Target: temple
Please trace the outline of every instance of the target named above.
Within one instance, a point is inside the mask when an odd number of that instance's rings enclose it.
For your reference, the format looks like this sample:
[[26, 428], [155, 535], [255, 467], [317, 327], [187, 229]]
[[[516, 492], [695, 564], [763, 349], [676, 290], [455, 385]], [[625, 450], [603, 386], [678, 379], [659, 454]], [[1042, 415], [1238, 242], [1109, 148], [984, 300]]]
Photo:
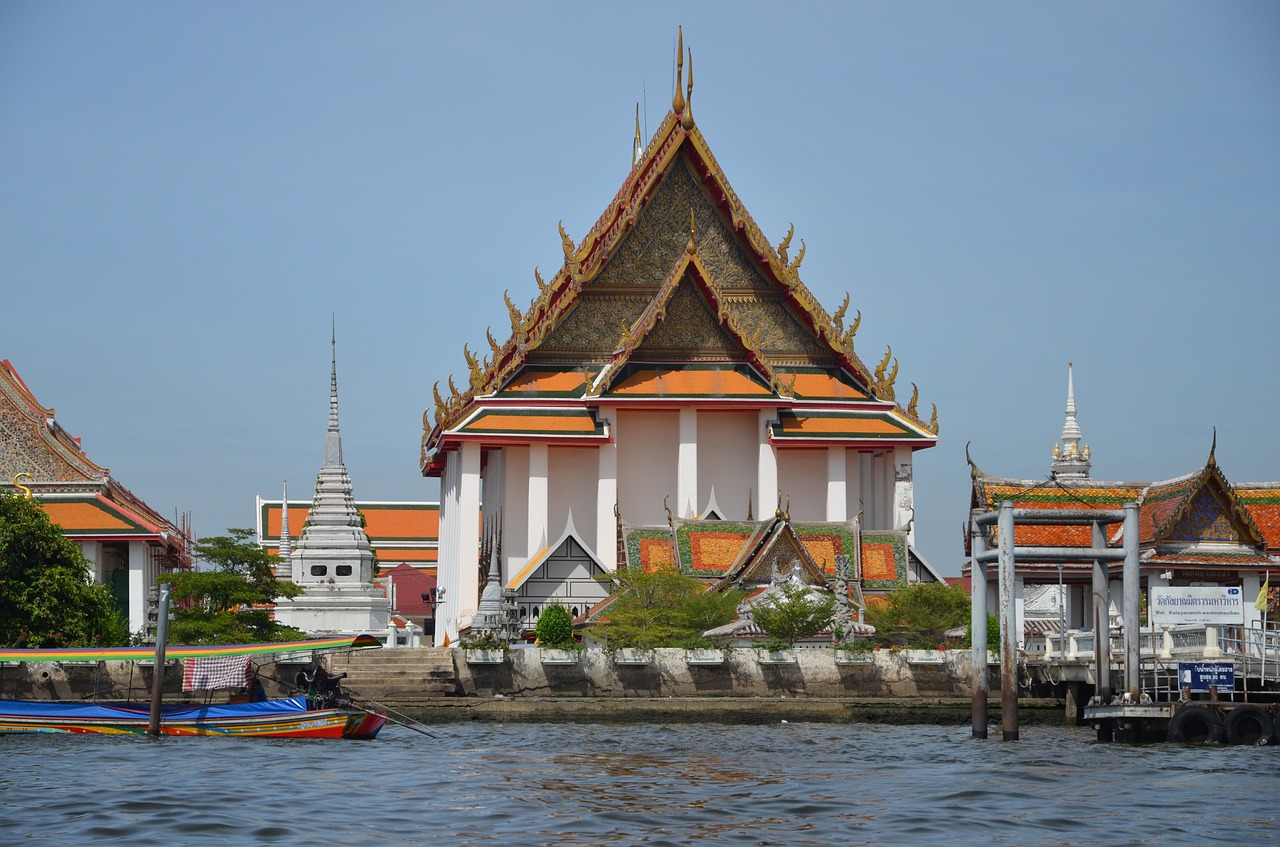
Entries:
[[54, 410], [39, 403], [9, 360], [0, 361], [0, 486], [7, 490], [25, 492], [34, 498], [67, 538], [76, 543], [90, 564], [93, 580], [111, 585], [118, 608], [127, 615], [131, 632], [144, 633], [148, 626], [148, 596], [161, 573], [178, 568], [191, 568], [191, 536], [185, 520], [181, 527], [166, 519], [123, 486], [103, 467], [96, 465], [81, 448], [80, 439], [69, 434], [56, 420]]
[[501, 343], [489, 330], [487, 356], [464, 349], [467, 368], [460, 390], [449, 376], [447, 396], [436, 385], [434, 410], [424, 413], [421, 472], [441, 480], [439, 578], [449, 600], [436, 616], [435, 643], [452, 641], [473, 622], [482, 588], [492, 577], [526, 627], [551, 598], [582, 614], [605, 595], [597, 576], [622, 566], [677, 566], [715, 582], [733, 573], [754, 573], [776, 551], [787, 568], [798, 564], [815, 578], [834, 572], [837, 555], [860, 561], [879, 587], [938, 577], [913, 548], [913, 453], [936, 444], [937, 414], [922, 419], [915, 389], [903, 406], [892, 348], [870, 370], [854, 349], [861, 313], [846, 325], [849, 296], [835, 313], [827, 313], [799, 278], [806, 244], [793, 245], [793, 231], [772, 246], [737, 197], [694, 121], [692, 55], [686, 84], [681, 43], [672, 108], [643, 150], [637, 129], [632, 168], [599, 220], [580, 242], [559, 228], [565, 262], [548, 281], [535, 268], [533, 301], [523, 310], [506, 294], [511, 334]]
[[278, 621], [310, 634], [383, 632], [388, 628], [388, 601], [381, 588], [374, 584], [374, 556], [354, 500], [352, 483], [343, 460], [339, 422], [336, 365], [336, 339], [333, 343], [328, 424], [325, 441], [324, 460], [317, 477], [314, 499], [296, 546], [290, 551], [287, 530], [281, 531], [279, 554], [287, 560], [287, 576], [305, 591], [295, 598], [277, 600], [275, 616]]
[[[1173, 478], [1154, 482], [1110, 482], [1091, 479], [1091, 450], [1079, 445], [1082, 439], [1075, 401], [1073, 374], [1069, 363], [1066, 416], [1061, 443], [1054, 444], [1049, 475], [1042, 479], [1007, 478], [984, 473], [971, 458], [971, 510], [989, 511], [1005, 500], [1012, 500], [1016, 509], [1117, 509], [1129, 502], [1138, 505], [1141, 590], [1157, 587], [1240, 586], [1245, 601], [1245, 628], [1257, 628], [1262, 611], [1254, 605], [1269, 569], [1280, 567], [1280, 482], [1232, 484], [1215, 461], [1216, 435], [1201, 468]], [[1047, 632], [1094, 629], [1090, 563], [1017, 563], [1013, 595], [1023, 641]], [[1090, 547], [1092, 531], [1086, 526], [1025, 526], [1015, 527], [1015, 544], [1036, 547]], [[1111, 597], [1121, 597], [1121, 563], [1110, 565]], [[1120, 523], [1107, 528], [1106, 543], [1118, 547], [1122, 542]], [[989, 581], [988, 609], [996, 609], [995, 579]], [[1119, 616], [1116, 600], [1108, 613]]]

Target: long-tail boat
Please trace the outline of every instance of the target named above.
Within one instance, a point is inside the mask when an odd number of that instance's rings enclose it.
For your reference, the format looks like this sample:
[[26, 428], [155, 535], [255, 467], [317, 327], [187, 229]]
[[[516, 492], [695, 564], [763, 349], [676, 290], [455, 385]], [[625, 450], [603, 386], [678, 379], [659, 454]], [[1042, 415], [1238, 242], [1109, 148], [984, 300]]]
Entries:
[[[282, 698], [214, 704], [167, 704], [160, 708], [159, 734], [178, 736], [238, 736], [242, 737], [374, 739], [388, 718], [385, 713], [356, 706], [341, 690], [340, 676], [331, 676], [318, 665], [310, 672], [300, 673], [298, 681], [305, 694]], [[151, 707], [149, 703], [0, 700], [0, 733], [145, 734], [149, 731]], [[273, 643], [208, 646], [173, 646], [166, 649], [167, 659], [211, 659], [255, 656], [348, 649], [378, 645], [377, 640], [367, 635]], [[119, 648], [0, 649], [0, 662], [81, 662], [149, 660], [154, 656], [154, 647], [127, 647]]]

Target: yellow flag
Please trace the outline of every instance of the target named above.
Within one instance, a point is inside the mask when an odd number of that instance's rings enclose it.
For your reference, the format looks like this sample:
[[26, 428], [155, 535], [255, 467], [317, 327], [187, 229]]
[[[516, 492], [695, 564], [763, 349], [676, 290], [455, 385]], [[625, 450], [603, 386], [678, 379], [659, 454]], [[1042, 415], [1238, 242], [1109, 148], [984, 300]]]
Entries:
[[1255, 609], [1261, 611], [1268, 609], [1269, 583], [1269, 571], [1267, 575], [1255, 601]]

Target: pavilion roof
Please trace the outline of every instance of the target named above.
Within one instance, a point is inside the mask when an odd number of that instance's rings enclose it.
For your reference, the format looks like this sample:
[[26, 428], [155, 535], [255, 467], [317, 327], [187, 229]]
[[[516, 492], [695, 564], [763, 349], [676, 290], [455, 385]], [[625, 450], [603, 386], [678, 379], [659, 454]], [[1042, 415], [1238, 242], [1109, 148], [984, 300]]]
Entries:
[[56, 422], [54, 408], [42, 406], [8, 359], [0, 362], [0, 487], [28, 490], [53, 522], [60, 525], [66, 536], [82, 540], [144, 539], [163, 546], [173, 565], [189, 566], [185, 532], [153, 509], [112, 477], [109, 470], [94, 463], [83, 451], [80, 441]]

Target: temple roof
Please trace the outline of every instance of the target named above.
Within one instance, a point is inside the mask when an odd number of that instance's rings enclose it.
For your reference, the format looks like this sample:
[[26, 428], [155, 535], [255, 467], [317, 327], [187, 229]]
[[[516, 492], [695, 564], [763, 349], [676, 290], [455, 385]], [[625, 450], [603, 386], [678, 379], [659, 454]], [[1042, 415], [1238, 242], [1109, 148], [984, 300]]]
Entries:
[[[439, 504], [431, 502], [366, 502], [357, 501], [355, 505], [370, 545], [381, 567], [390, 567], [398, 563], [407, 563], [419, 567], [434, 567], [438, 558]], [[257, 536], [261, 545], [271, 554], [279, 554], [282, 509], [280, 500], [267, 500], [259, 497], [257, 504]], [[289, 525], [292, 533], [299, 533], [308, 520], [312, 501], [289, 501]]]
[[775, 567], [784, 572], [798, 562], [811, 581], [823, 583], [836, 572], [836, 556], [847, 556], [860, 563], [861, 589], [885, 591], [908, 583], [910, 555], [906, 532], [861, 529], [856, 522], [824, 522], [794, 521], [782, 514], [762, 521], [673, 520], [670, 527], [635, 526], [623, 523], [622, 532], [627, 566], [650, 570], [674, 566], [682, 573], [700, 578], [717, 588], [730, 584], [767, 582]]
[[[1280, 483], [1231, 484], [1219, 468], [1211, 448], [1207, 463], [1195, 472], [1159, 482], [1104, 482], [1086, 479], [1021, 480], [989, 476], [972, 463], [971, 508], [994, 510], [1002, 500], [1012, 499], [1016, 508], [1086, 509], [1118, 509], [1127, 503], [1137, 503], [1139, 536], [1143, 562], [1232, 567], [1280, 562]], [[1086, 547], [1091, 545], [1091, 530], [1086, 526], [1016, 526], [1016, 545]], [[1121, 523], [1106, 527], [1107, 542], [1115, 547], [1122, 543]], [[995, 530], [988, 534], [994, 544]]]
[[162, 516], [112, 477], [109, 470], [94, 463], [84, 452], [79, 439], [67, 432], [55, 419], [54, 409], [42, 406], [8, 359], [0, 362], [0, 488], [28, 490], [55, 524], [59, 525], [67, 537], [80, 540], [147, 540], [163, 546], [170, 566], [190, 565], [186, 532]]
[[512, 331], [503, 344], [488, 333], [490, 355], [482, 359], [464, 347], [468, 376], [460, 390], [450, 376], [448, 397], [435, 388], [435, 410], [424, 412], [423, 472], [439, 472], [432, 453], [455, 444], [475, 422], [478, 408], [530, 400], [585, 406], [677, 398], [722, 402], [747, 401], [782, 406], [854, 402], [898, 422], [898, 431], [916, 447], [931, 446], [937, 433], [936, 414], [926, 423], [916, 411], [917, 393], [905, 409], [895, 397], [897, 362], [888, 350], [873, 373], [853, 349], [860, 316], [847, 329], [843, 321], [849, 298], [835, 314], [827, 313], [799, 278], [805, 245], [791, 254], [792, 232], [775, 247], [767, 240], [733, 190], [693, 118], [690, 97], [679, 96], [604, 213], [579, 243], [560, 228], [565, 263], [548, 283], [535, 271], [538, 292], [528, 309], [520, 309], [506, 296]]

